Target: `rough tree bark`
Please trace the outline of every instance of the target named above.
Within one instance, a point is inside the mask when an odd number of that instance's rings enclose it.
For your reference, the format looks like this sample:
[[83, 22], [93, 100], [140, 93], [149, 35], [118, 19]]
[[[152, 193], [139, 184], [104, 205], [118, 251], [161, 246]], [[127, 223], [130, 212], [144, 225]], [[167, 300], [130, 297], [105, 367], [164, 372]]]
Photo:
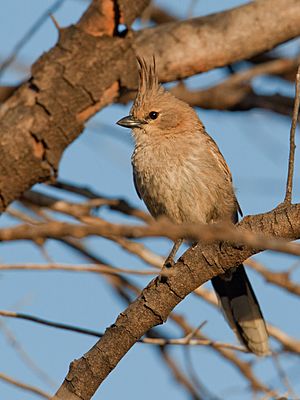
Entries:
[[135, 57], [136, 52], [146, 55], [156, 54], [161, 79], [167, 81], [187, 76], [249, 57], [269, 49], [300, 34], [300, 2], [296, 0], [263, 0], [210, 16], [177, 23], [170, 23], [137, 32], [118, 33], [118, 24], [122, 22], [129, 25], [147, 4], [147, 0], [136, 0], [134, 9], [124, 0], [94, 0], [89, 8], [77, 25], [59, 31], [59, 40], [56, 46], [40, 58], [32, 67], [32, 77], [17, 90], [12, 95], [0, 108], [0, 211], [4, 210], [10, 202], [18, 198], [21, 194], [35, 183], [49, 181], [56, 176], [61, 155], [68, 145], [77, 138], [84, 128], [84, 122], [102, 108], [118, 99], [119, 95], [136, 88], [137, 79]]

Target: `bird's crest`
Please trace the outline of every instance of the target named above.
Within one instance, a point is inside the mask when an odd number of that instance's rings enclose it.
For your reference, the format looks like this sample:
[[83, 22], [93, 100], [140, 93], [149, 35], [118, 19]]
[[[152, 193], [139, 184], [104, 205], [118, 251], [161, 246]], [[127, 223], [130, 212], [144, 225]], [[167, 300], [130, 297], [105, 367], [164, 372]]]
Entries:
[[158, 88], [158, 79], [156, 71], [156, 64], [154, 55], [152, 58], [152, 62], [148, 64], [147, 64], [144, 58], [137, 56], [137, 61], [139, 65], [139, 91], [140, 93], [144, 93], [147, 91], [151, 91]]
[[155, 57], [153, 55], [151, 62], [147, 63], [145, 59], [141, 57], [137, 56], [137, 60], [139, 67], [139, 84], [138, 89], [137, 96], [134, 103], [134, 108], [140, 108], [147, 100], [147, 98], [151, 98], [159, 91], [160, 87], [157, 74], [156, 69]]

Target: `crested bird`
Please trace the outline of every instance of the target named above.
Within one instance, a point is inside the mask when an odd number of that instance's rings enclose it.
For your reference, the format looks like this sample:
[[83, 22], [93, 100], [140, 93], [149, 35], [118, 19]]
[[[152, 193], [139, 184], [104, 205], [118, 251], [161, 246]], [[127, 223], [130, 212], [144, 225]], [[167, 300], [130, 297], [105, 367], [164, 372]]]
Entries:
[[[188, 222], [192, 223], [237, 222], [240, 208], [234, 192], [231, 173], [227, 164], [216, 143], [209, 135], [194, 109], [184, 102], [174, 96], [159, 83], [155, 65], [155, 59], [148, 63], [142, 57], [137, 57], [139, 68], [139, 84], [137, 94], [129, 115], [119, 120], [117, 124], [123, 127], [131, 128], [135, 144], [132, 160], [134, 184], [139, 197], [143, 200], [152, 216], [156, 218], [164, 216], [177, 224]], [[211, 279], [212, 285], [216, 293], [226, 318], [239, 339], [249, 351], [260, 356], [269, 354], [268, 334], [261, 310], [243, 265], [241, 265]], [[166, 266], [170, 266], [182, 240], [178, 240], [174, 245], [165, 263]]]

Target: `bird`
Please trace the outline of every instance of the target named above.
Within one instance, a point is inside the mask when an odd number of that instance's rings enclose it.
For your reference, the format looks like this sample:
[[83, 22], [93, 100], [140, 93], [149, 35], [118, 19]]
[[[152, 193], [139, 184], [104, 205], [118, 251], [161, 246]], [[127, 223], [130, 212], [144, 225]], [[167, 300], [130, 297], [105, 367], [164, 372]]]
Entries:
[[[206, 131], [195, 110], [187, 103], [177, 98], [159, 83], [154, 55], [150, 61], [146, 61], [143, 57], [137, 56], [139, 79], [138, 90], [129, 115], [117, 121], [118, 125], [131, 129], [135, 145], [131, 160], [133, 169], [133, 179], [138, 196], [143, 200], [151, 215], [156, 219], [163, 216], [177, 224], [186, 223], [202, 223], [209, 224], [219, 222], [237, 223], [241, 210], [234, 191], [231, 173], [227, 164], [216, 143]], [[260, 357], [270, 354], [267, 328], [259, 304], [246, 273], [243, 264], [211, 279], [211, 281], [226, 319], [240, 341], [249, 351]], [[182, 240], [177, 240], [165, 262], [166, 267], [171, 266]]]

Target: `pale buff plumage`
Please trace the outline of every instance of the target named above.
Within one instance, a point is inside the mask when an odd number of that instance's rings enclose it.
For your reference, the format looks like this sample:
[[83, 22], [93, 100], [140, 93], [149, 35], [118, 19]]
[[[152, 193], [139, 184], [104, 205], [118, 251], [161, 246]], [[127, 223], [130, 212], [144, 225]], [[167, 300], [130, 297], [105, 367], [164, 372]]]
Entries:
[[[132, 157], [134, 180], [137, 191], [154, 217], [165, 215], [175, 223], [190, 222], [209, 223], [219, 221], [236, 221], [239, 208], [233, 189], [231, 174], [227, 165], [215, 142], [206, 132], [195, 111], [187, 104], [176, 98], [158, 83], [154, 61], [148, 65], [143, 59], [138, 59], [140, 76], [138, 93], [129, 116], [119, 121], [120, 125], [131, 127], [135, 142], [135, 147]], [[228, 273], [224, 279], [214, 278], [213, 283], [230, 324], [247, 347], [256, 354], [263, 355], [268, 353], [268, 339], [264, 322], [256, 299], [242, 265], [234, 272]]]

